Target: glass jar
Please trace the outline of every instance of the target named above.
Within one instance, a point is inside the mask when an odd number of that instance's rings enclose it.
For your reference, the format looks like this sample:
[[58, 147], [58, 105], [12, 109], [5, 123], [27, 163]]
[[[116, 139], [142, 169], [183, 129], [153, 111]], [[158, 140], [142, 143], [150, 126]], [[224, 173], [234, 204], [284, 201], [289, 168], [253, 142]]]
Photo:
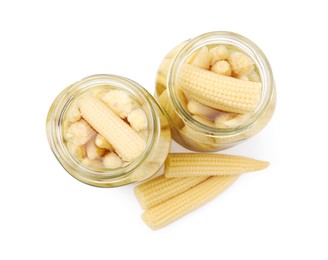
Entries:
[[[231, 147], [253, 136], [265, 127], [272, 117], [275, 107], [276, 100], [275, 85], [270, 65], [263, 52], [252, 42], [248, 39], [235, 33], [218, 31], [204, 34], [184, 42], [179, 45], [169, 52], [162, 62], [159, 68], [156, 79], [156, 96], [159, 102], [166, 113], [169, 120], [173, 139], [184, 147], [191, 150], [205, 152], [213, 152]], [[179, 87], [178, 80], [184, 64], [191, 60], [200, 49], [204, 46], [211, 48], [219, 45], [223, 45], [233, 51], [238, 51], [247, 55], [253, 62], [262, 83], [262, 87], [260, 97], [255, 109], [244, 117], [239, 123], [230, 127], [219, 127], [213, 124], [209, 124], [206, 119], [194, 116], [188, 111], [187, 104], [190, 101], [183, 91]]]
[[[91, 185], [101, 187], [111, 187], [123, 185], [144, 180], [156, 174], [162, 166], [170, 149], [171, 137], [167, 119], [164, 115], [162, 110], [156, 101], [145, 89], [135, 82], [123, 77], [112, 75], [94, 75], [83, 79], [73, 84], [62, 91], [53, 102], [49, 111], [47, 118], [46, 126], [48, 141], [53, 152], [65, 170], [78, 180]], [[79, 161], [70, 153], [65, 140], [63, 132], [66, 123], [65, 116], [76, 99], [83, 94], [96, 89], [104, 90], [109, 89], [116, 89], [126, 91], [142, 108], [147, 116], [148, 124], [148, 134], [145, 141], [146, 147], [140, 156], [128, 164], [118, 168], [112, 169], [94, 167], [91, 165], [87, 166]]]

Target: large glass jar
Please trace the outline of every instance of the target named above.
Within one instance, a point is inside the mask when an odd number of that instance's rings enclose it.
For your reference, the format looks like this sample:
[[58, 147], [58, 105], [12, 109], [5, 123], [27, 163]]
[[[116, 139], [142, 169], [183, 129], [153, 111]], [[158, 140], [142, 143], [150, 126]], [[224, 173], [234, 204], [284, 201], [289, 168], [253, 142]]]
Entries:
[[[209, 152], [221, 150], [235, 145], [253, 136], [265, 127], [271, 118], [275, 108], [276, 98], [274, 81], [270, 65], [263, 52], [252, 42], [248, 39], [240, 35], [229, 32], [210, 32], [184, 42], [179, 45], [169, 52], [162, 62], [159, 68], [156, 79], [156, 97], [167, 115], [170, 124], [172, 136], [174, 140], [186, 148], [195, 151]], [[211, 53], [211, 50], [218, 46], [222, 46], [228, 50], [228, 53], [238, 52], [241, 56], [246, 55], [251, 59], [253, 68], [253, 78], [239, 75], [238, 80], [257, 81], [261, 84], [261, 89], [256, 107], [246, 114], [242, 115], [225, 113], [226, 112], [214, 109], [215, 116], [219, 115], [229, 119], [235, 119], [223, 126], [217, 123], [217, 117], [211, 121], [207, 118], [191, 113], [189, 107], [190, 98], [181, 86], [181, 79], [187, 73], [183, 72], [185, 64], [190, 64], [201, 51]], [[213, 108], [206, 106], [205, 113], [212, 113]], [[190, 79], [183, 81], [190, 85], [194, 84]], [[222, 59], [224, 65], [229, 58], [226, 58], [226, 60]], [[199, 88], [199, 93], [203, 90]], [[201, 58], [197, 61], [202, 62]], [[213, 73], [209, 71], [205, 73]]]
[[[73, 84], [62, 91], [54, 101], [49, 111], [46, 124], [48, 141], [53, 152], [65, 170], [77, 179], [83, 182], [94, 186], [105, 187], [111, 187], [123, 185], [144, 180], [156, 174], [162, 166], [170, 149], [171, 137], [167, 119], [164, 115], [162, 110], [156, 101], [145, 89], [135, 82], [123, 77], [112, 75], [95, 75], [83, 79]], [[83, 95], [90, 93], [96, 93], [100, 94], [113, 89], [121, 91], [132, 97], [135, 103], [142, 109], [147, 118], [148, 125], [146, 131], [147, 135], [144, 136], [145, 144], [145, 148], [139, 156], [131, 162], [122, 164], [120, 167], [108, 169], [99, 164], [91, 163], [89, 164], [85, 161], [92, 161], [85, 157], [84, 152], [79, 154], [79, 160], [71, 152], [67, 141], [64, 137], [65, 131], [71, 123], [67, 119], [72, 110], [77, 99]], [[121, 139], [126, 138], [129, 136], [125, 136]]]

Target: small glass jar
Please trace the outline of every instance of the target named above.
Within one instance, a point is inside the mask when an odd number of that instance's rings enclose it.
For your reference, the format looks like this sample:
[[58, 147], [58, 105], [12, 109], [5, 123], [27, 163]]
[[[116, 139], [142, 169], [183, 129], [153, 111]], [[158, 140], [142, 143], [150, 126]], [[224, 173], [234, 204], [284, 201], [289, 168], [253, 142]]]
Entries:
[[[205, 152], [213, 152], [231, 147], [253, 136], [265, 127], [272, 117], [275, 108], [276, 100], [275, 85], [270, 65], [263, 52], [252, 42], [248, 39], [235, 33], [218, 31], [207, 33], [186, 41], [182, 43], [169, 52], [161, 64], [158, 71], [156, 81], [156, 97], [166, 113], [170, 123], [172, 138], [184, 147], [191, 150]], [[235, 50], [243, 53], [253, 60], [256, 69], [262, 83], [262, 88], [258, 104], [254, 110], [250, 113], [238, 124], [231, 127], [223, 128], [207, 124], [205, 120], [191, 115], [187, 108], [188, 99], [179, 88], [178, 82], [179, 74], [183, 66], [187, 61], [192, 59], [193, 55], [204, 46], [217, 46], [222, 45], [226, 46], [231, 50]]]
[[[53, 152], [65, 170], [78, 180], [91, 185], [101, 187], [113, 187], [141, 181], [149, 178], [157, 173], [162, 166], [166, 158], [170, 148], [171, 138], [168, 122], [162, 110], [156, 101], [145, 89], [135, 82], [123, 77], [112, 75], [94, 75], [83, 79], [73, 84], [62, 91], [54, 101], [49, 111], [46, 124], [48, 141]], [[84, 165], [71, 155], [65, 142], [63, 131], [65, 122], [64, 118], [73, 103], [78, 97], [87, 92], [95, 90], [96, 88], [105, 89], [118, 89], [127, 92], [142, 108], [147, 116], [148, 124], [148, 134], [146, 138], [146, 147], [140, 156], [129, 164], [115, 169], [99, 168]]]

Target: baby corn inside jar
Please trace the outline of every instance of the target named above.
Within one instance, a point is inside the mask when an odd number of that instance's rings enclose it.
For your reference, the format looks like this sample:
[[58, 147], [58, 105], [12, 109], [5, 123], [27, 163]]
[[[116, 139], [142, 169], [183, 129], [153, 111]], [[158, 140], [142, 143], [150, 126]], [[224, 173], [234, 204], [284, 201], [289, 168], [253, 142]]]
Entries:
[[65, 89], [54, 101], [48, 114], [47, 123], [47, 132], [49, 144], [55, 155], [64, 168], [73, 176], [82, 182], [96, 186], [105, 187], [118, 186], [147, 179], [156, 174], [163, 164], [169, 151], [171, 138], [168, 122], [157, 102], [146, 90], [136, 83], [128, 79], [112, 75], [95, 75], [77, 82]]
[[235, 145], [253, 136], [266, 126], [273, 114], [276, 100], [275, 86], [270, 65], [263, 52], [250, 40], [240, 35], [229, 32], [211, 32], [182, 43], [169, 52], [160, 65], [156, 79], [156, 96], [160, 104], [165, 111], [169, 120], [173, 139], [186, 148], [196, 151], [218, 151]]

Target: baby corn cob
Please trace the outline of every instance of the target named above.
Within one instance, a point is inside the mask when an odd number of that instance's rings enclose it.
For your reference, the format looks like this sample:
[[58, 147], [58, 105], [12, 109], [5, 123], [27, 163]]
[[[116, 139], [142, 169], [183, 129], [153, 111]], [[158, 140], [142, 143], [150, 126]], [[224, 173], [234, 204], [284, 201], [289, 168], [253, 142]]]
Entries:
[[229, 187], [232, 183], [236, 181], [239, 176], [238, 175], [234, 176], [219, 176], [211, 177], [199, 184], [184, 192], [149, 209], [144, 212], [142, 216], [144, 222], [148, 225], [153, 229], [157, 229], [162, 227], [172, 222], [196, 209], [213, 199]]
[[268, 162], [262, 161], [257, 160], [245, 157], [229, 155], [217, 154], [191, 153], [172, 153], [168, 155], [165, 164], [165, 177], [169, 178], [176, 177], [189, 177], [204, 176], [227, 175], [238, 175], [243, 173], [248, 172], [259, 170], [266, 168], [269, 164]]
[[143, 209], [147, 209], [167, 200], [168, 199], [179, 194], [200, 183], [208, 178], [208, 177], [179, 178], [172, 178], [168, 179], [162, 175], [135, 187], [135, 194], [140, 203]]
[[[189, 98], [209, 107], [232, 113], [243, 114], [251, 112], [256, 106], [260, 98], [262, 85], [260, 82], [256, 82], [241, 80], [236, 78], [218, 74], [214, 72], [206, 70], [190, 64], [184, 64], [181, 70], [178, 81], [179, 86], [184, 90]], [[160, 75], [166, 77], [172, 62], [172, 59], [164, 59], [159, 69]]]
[[101, 101], [95, 97], [90, 95], [86, 95], [79, 100], [79, 107], [83, 118], [100, 134], [111, 144], [119, 156], [125, 161], [129, 162], [134, 160], [142, 153], [145, 148], [145, 143], [144, 139], [140, 136], [127, 124], [119, 117], [109, 108]]
[[242, 80], [227, 76], [221, 75], [215, 73], [186, 63], [181, 70], [178, 81], [179, 86], [185, 91], [188, 97], [204, 105], [217, 109], [228, 112], [243, 114], [250, 112], [254, 110], [260, 98], [261, 90], [261, 83]]

